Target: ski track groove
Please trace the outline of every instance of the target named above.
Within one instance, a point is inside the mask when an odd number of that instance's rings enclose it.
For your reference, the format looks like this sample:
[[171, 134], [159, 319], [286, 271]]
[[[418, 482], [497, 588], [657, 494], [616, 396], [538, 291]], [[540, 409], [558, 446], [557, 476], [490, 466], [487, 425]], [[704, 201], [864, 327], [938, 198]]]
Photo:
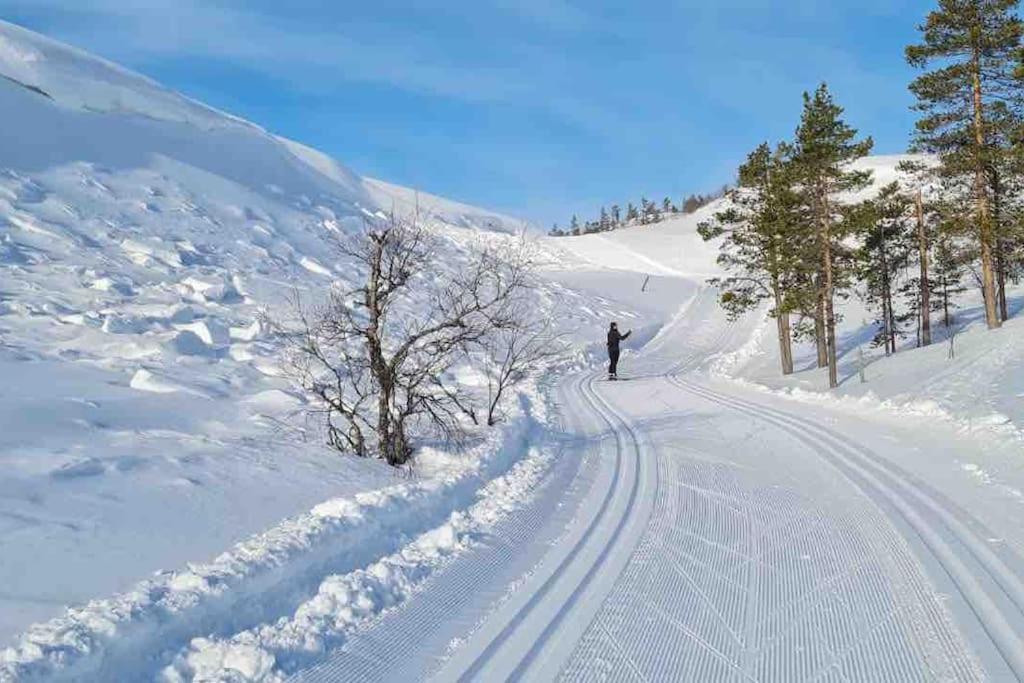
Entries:
[[[528, 602], [489, 644], [468, 669], [459, 677], [459, 681], [470, 681], [478, 678], [484, 669], [495, 657], [517, 628], [538, 605], [566, 572], [600, 524], [610, 507], [622, 473], [626, 438], [631, 441], [635, 465], [635, 474], [627, 503], [613, 531], [604, 542], [597, 558], [560, 608], [513, 670], [509, 678], [513, 680], [521, 680], [539, 655], [542, 648], [604, 564], [631, 516], [636, 503], [640, 482], [640, 462], [642, 449], [639, 438], [632, 426], [597, 393], [593, 386], [598, 374], [593, 374], [580, 388], [587, 387], [582, 393], [593, 410], [607, 426], [616, 439], [616, 462], [613, 480], [599, 512], [593, 519], [583, 536], [539, 589], [533, 594]], [[616, 428], [617, 421], [622, 429]]]
[[[1020, 581], [995, 553], [962, 522], [920, 488], [907, 481], [878, 456], [859, 444], [847, 445], [841, 436], [821, 425], [790, 414], [725, 394], [675, 376], [668, 379], [681, 388], [708, 400], [771, 423], [807, 442], [877, 501], [882, 500], [895, 509], [918, 535], [938, 563], [953, 581], [1017, 679], [1024, 680], [1024, 644], [1013, 625], [1022, 621], [1024, 614]], [[958, 556], [942, 532], [943, 528], [955, 542], [969, 552], [974, 562], [985, 571], [1002, 593], [994, 599]], [[894, 488], [913, 498], [937, 518], [937, 522], [930, 522], [904, 500]]]
[[[340, 680], [377, 680], [395, 673], [396, 655], [414, 650], [425, 629], [434, 628], [447, 612], [457, 612], [472, 596], [479, 598], [479, 584], [490, 578], [482, 573], [463, 573], [458, 579], [446, 582], [443, 600], [438, 601], [428, 586], [419, 592], [420, 599], [438, 603], [433, 610], [424, 610], [423, 618], [398, 622], [398, 628], [389, 632], [385, 648], [370, 647], [358, 642], [355, 648], [345, 645], [343, 656], [334, 656], [292, 676], [291, 681]], [[584, 534], [554, 572], [497, 638], [491, 642], [463, 678], [472, 678], [477, 670], [486, 666], [488, 657], [496, 652], [514, 629], [541, 600], [546, 592], [565, 572], [599, 526], [619, 488], [625, 450], [625, 438], [598, 406], [603, 401], [592, 388], [597, 375], [581, 375], [576, 382], [576, 393], [587, 396], [591, 408], [606, 424], [616, 439], [616, 456], [614, 473], [597, 514], [593, 516]], [[519, 531], [515, 537], [501, 540], [491, 548], [490, 563], [502, 564], [510, 561], [542, 524], [542, 517], [548, 511], [527, 506], [532, 511], [522, 523], [510, 525]], [[629, 517], [636, 500], [639, 478], [634, 481], [627, 507], [598, 558], [555, 618], [555, 626], [571, 608], [574, 601], [602, 564]], [[532, 647], [519, 664], [524, 672], [538, 652]], [[359, 630], [369, 632], [379, 618]], [[635, 452], [639, 447], [636, 435], [632, 434]], [[382, 658], [378, 654], [383, 650], [393, 655]], [[373, 642], [372, 636], [366, 635], [366, 643]], [[503, 597], [494, 593], [495, 602]], [[537, 641], [538, 646], [544, 642], [542, 638]], [[351, 639], [358, 641], [358, 634]]]
[[[353, 680], [364, 681], [375, 680], [382, 665], [395, 665], [394, 658], [384, 654], [412, 650], [422, 636], [422, 629], [432, 626], [431, 619], [408, 620], [398, 630], [389, 632], [387, 642], [376, 641], [372, 634], [366, 635], [357, 650], [343, 661], [331, 660], [325, 664], [297, 675], [289, 679], [295, 681], [330, 680]], [[539, 522], [539, 513], [531, 510], [532, 514], [517, 515], [513, 535], [500, 539], [491, 546], [490, 559], [499, 562], [510, 562], [522, 542], [528, 541], [529, 529]], [[456, 610], [474, 596], [480, 595], [477, 584], [487, 577], [463, 573], [452, 582], [448, 584], [444, 600], [430, 616], [440, 617], [446, 609]], [[375, 620], [359, 630], [368, 632], [378, 620]], [[421, 588], [421, 595], [429, 595], [430, 585]]]
[[[514, 566], [517, 556], [545, 522], [554, 519], [556, 525], [560, 520], [559, 513], [572, 512], [561, 503], [553, 488], [561, 481], [556, 477], [544, 484], [534, 497], [538, 504], [528, 504], [512, 512], [489, 537], [484, 546], [477, 548], [466, 564], [447, 571], [443, 568], [417, 591], [417, 600], [388, 611], [353, 632], [339, 649], [326, 659], [292, 675], [288, 680], [295, 682], [354, 680], [360, 681], [391, 680], [411, 680], [425, 676], [428, 672], [423, 670], [411, 671], [407, 655], [414, 652], [422, 643], [424, 635], [442, 624], [448, 616], [484, 596], [500, 602], [508, 586], [503, 583], [496, 587], [485, 585], [490, 576], [478, 567]], [[374, 628], [387, 620], [389, 628], [378, 637]], [[566, 473], [573, 476], [570, 485], [576, 485], [577, 469]], [[578, 390], [585, 377], [581, 375], [575, 383]], [[554, 512], [546, 506], [548, 502], [555, 508]], [[466, 624], [466, 630], [471, 630], [472, 624]], [[533, 567], [526, 567], [527, 574]]]

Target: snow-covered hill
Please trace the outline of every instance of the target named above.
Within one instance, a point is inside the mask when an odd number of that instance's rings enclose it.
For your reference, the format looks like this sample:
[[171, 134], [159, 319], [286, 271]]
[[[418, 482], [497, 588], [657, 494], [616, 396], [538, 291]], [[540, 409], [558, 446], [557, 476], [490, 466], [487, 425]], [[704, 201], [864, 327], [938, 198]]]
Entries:
[[[0, 25], [0, 266], [0, 569], [0, 643], [34, 622], [59, 615], [67, 605], [126, 590], [151, 572], [213, 557], [233, 544], [330, 498], [398, 484], [391, 474], [375, 463], [345, 460], [279, 426], [302, 401], [279, 375], [277, 346], [258, 322], [263, 309], [279, 310], [289, 290], [315, 291], [347, 276], [350, 269], [327, 245], [332, 233], [360, 229], [365, 217], [416, 212], [450, 240], [444, 266], [456, 269], [467, 241], [508, 239], [524, 230], [523, 221], [360, 176], [322, 153], [188, 99], [125, 69], [10, 24]], [[598, 304], [591, 313], [578, 312], [575, 326], [586, 334], [599, 334]], [[452, 463], [453, 472], [474, 471], [475, 459]], [[538, 303], [539, 311], [558, 298], [548, 291]]]
[[[1017, 442], [1024, 434], [1024, 381], [1019, 368], [1024, 367], [1024, 346], [1020, 345], [1021, 321], [1012, 318], [1000, 332], [990, 334], [984, 329], [980, 291], [974, 286], [960, 298], [955, 323], [948, 331], [940, 324], [938, 315], [932, 317], [934, 346], [917, 350], [913, 333], [899, 342], [900, 353], [890, 358], [870, 346], [876, 313], [867, 308], [857, 290], [837, 305], [841, 316], [839, 345], [842, 385], [834, 395], [828, 395], [826, 371], [816, 369], [813, 345], [796, 344], [797, 373], [785, 379], [778, 373], [778, 356], [770, 321], [763, 321], [743, 351], [727, 359], [729, 373], [807, 402], [833, 401], [843, 409], [961, 422], [965, 431], [1002, 434]], [[566, 263], [576, 259], [587, 267], [681, 277], [697, 282], [723, 274], [716, 262], [718, 243], [705, 243], [697, 233], [697, 226], [727, 205], [728, 198], [721, 198], [693, 213], [647, 226], [635, 226], [610, 232], [571, 237], [549, 238], [550, 245], [567, 253]], [[875, 155], [857, 161], [853, 168], [872, 171], [872, 185], [848, 199], [854, 201], [867, 199], [885, 185], [907, 177], [897, 170], [901, 162], [935, 163], [929, 155]], [[1020, 286], [1009, 286], [1011, 313], [1016, 316], [1024, 304]], [[860, 365], [866, 366], [864, 384], [859, 379]], [[750, 313], [748, 319], [758, 319], [762, 313]], [[956, 336], [951, 352], [949, 337]]]
[[[553, 238], [549, 241], [595, 267], [655, 274], [702, 278], [720, 275], [722, 271], [716, 262], [718, 251], [718, 242], [706, 243], [696, 231], [701, 222], [709, 220], [728, 205], [728, 197], [723, 197], [712, 202], [691, 214], [680, 215], [649, 225], [637, 225], [608, 232], [587, 234], [575, 237]], [[871, 170], [873, 183], [850, 200], [861, 200], [869, 197], [879, 189], [901, 177], [896, 167], [903, 161], [928, 162], [928, 157], [920, 155], [880, 155], [860, 159], [853, 167], [859, 170]]]

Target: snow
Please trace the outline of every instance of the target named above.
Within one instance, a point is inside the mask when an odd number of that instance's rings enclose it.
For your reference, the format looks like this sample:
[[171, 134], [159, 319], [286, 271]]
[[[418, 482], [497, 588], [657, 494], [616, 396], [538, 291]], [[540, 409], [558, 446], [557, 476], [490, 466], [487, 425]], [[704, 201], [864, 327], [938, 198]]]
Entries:
[[512, 508], [525, 502], [547, 469], [551, 456], [532, 451], [506, 474], [491, 481], [479, 493], [479, 501], [464, 511], [454, 511], [447, 522], [424, 533], [397, 552], [353, 573], [328, 575], [321, 583], [315, 595], [300, 605], [291, 617], [234, 634], [228, 639], [197, 638], [162, 672], [163, 680], [175, 681], [199, 679], [212, 680], [240, 675], [244, 680], [259, 681], [283, 680], [286, 673], [306, 665], [343, 641], [345, 635], [362, 623], [409, 599], [441, 564], [470, 547]]
[[[336, 585], [343, 580], [331, 574], [321, 583], [320, 595], [297, 607], [301, 619], [325, 600], [337, 601], [338, 589], [370, 596], [390, 591], [394, 600], [411, 587], [410, 581], [476, 535], [542, 474], [547, 457], [537, 452], [522, 458], [521, 449], [531, 424], [524, 416], [479, 446], [477, 452], [452, 463], [441, 454], [423, 456], [422, 469], [438, 468], [438, 476], [329, 500], [246, 540], [207, 563], [191, 564], [175, 572], [162, 572], [109, 599], [94, 600], [55, 619], [34, 626], [21, 635], [13, 647], [0, 654], [0, 674], [29, 678], [51, 676], [116, 678], [120, 671], [138, 671], [174, 644], [186, 645], [188, 633], [209, 633], [273, 620], [302, 598], [304, 585], [315, 587], [322, 572], [357, 570], [357, 586], [341, 589]], [[253, 642], [243, 633], [244, 647], [226, 647], [208, 638], [200, 638], [191, 646], [196, 652], [177, 667], [209, 674], [211, 653], [221, 651], [217, 662], [228, 668], [243, 668], [253, 655]], [[62, 477], [92, 476], [101, 463], [88, 461], [60, 470]], [[278, 651], [290, 647], [284, 642], [291, 627], [260, 636]], [[370, 558], [397, 550], [400, 557], [382, 560], [377, 569], [355, 570]], [[414, 550], [399, 547], [403, 538], [424, 531]], [[316, 624], [326, 638], [345, 625]], [[363, 616], [386, 605], [365, 605]], [[429, 525], [448, 518], [447, 525], [432, 530]], [[458, 508], [478, 499], [464, 514]]]
[[[829, 392], [808, 345], [797, 345], [795, 375], [779, 376], [772, 324], [759, 312], [730, 324], [705, 280], [720, 274], [716, 248], [696, 231], [726, 200], [659, 224], [573, 238], [540, 238], [515, 218], [365, 177], [319, 152], [176, 94], [141, 76], [9, 24], [0, 24], [0, 104], [7, 115], [0, 144], [0, 568], [0, 680], [275, 680], [578, 679], [720, 680], [724, 679], [981, 680], [1023, 677], [1024, 565], [1024, 350], [1018, 318], [996, 333], [983, 329], [978, 294], [966, 295], [953, 332], [935, 326], [936, 344], [920, 350], [905, 340], [892, 358], [866, 347], [869, 314], [855, 296], [841, 304], [839, 390]], [[532, 306], [564, 333], [570, 356], [520, 387], [499, 428], [474, 432], [464, 452], [426, 444], [412, 469], [394, 472], [377, 462], [341, 458], [323, 447], [315, 426], [297, 419], [306, 401], [281, 375], [279, 342], [263, 316], [286, 311], [285, 294], [318, 292], [351, 276], [352, 267], [330, 249], [330, 239], [392, 213], [417, 216], [443, 239], [436, 269], [459, 269], [470, 246], [533, 240], [543, 262]], [[599, 382], [608, 321], [632, 332], [621, 363], [622, 383]], [[880, 186], [895, 178], [901, 155], [863, 159]], [[480, 372], [461, 366], [452, 375], [479, 389]], [[1015, 315], [1024, 294], [1012, 290]]]
[[[146, 576], [220, 554], [227, 547], [327, 500], [391, 486], [396, 477], [379, 463], [345, 460], [323, 448], [313, 425], [297, 424], [287, 382], [280, 376], [278, 343], [260, 322], [265, 312], [283, 314], [289, 291], [312, 292], [351, 269], [336, 260], [328, 239], [339, 231], [361, 229], [365, 215], [391, 212], [393, 202], [381, 193], [414, 194], [358, 175], [326, 156], [183, 97], [123, 69], [9, 24], [0, 24], [0, 73], [18, 81], [0, 80], [0, 97], [8, 122], [0, 137], [0, 376], [0, 466], [0, 643], [11, 641], [32, 624], [60, 618], [68, 606], [128, 591]], [[469, 233], [510, 240], [513, 220], [424, 194], [433, 229], [451, 233], [444, 261], [457, 268]], [[577, 318], [581, 336], [600, 332], [597, 314]], [[545, 290], [541, 307], [555, 302]]]
[[425, 218], [439, 218], [447, 224], [460, 227], [485, 230], [515, 235], [531, 229], [525, 221], [446, 199], [437, 196], [390, 184], [377, 179], [365, 178], [364, 183], [365, 188], [386, 213], [394, 212], [400, 215], [419, 215]]
[[[899, 342], [897, 354], [887, 357], [868, 343], [876, 330], [863, 322], [871, 316], [856, 299], [843, 305], [843, 320], [840, 324], [840, 386], [834, 393], [827, 390], [827, 377], [813, 366], [813, 349], [808, 345], [797, 345], [795, 359], [800, 372], [788, 378], [780, 377], [772, 330], [764, 333], [760, 344], [731, 374], [793, 400], [816, 403], [829, 401], [844, 410], [912, 418], [925, 423], [939, 421], [956, 426], [963, 434], [992, 437], [1016, 443], [1024, 442], [1024, 406], [1019, 399], [1024, 387], [1020, 382], [1024, 353], [1018, 341], [1024, 330], [1019, 319], [1010, 318], [1001, 330], [990, 333], [985, 327], [979, 292], [967, 292], [963, 297], [954, 328], [944, 329], [939, 315], [932, 318], [933, 345], [918, 349], [912, 336]], [[1011, 285], [1010, 290], [1013, 310], [1020, 310], [1019, 296]], [[861, 353], [865, 380], [860, 382]]]

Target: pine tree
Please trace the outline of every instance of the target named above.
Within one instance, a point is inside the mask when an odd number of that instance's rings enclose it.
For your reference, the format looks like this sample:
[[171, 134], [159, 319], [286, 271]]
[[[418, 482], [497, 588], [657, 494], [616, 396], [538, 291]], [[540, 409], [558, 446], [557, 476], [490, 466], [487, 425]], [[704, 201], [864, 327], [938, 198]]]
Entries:
[[730, 319], [735, 319], [766, 301], [771, 301], [769, 315], [776, 320], [782, 372], [790, 375], [793, 371], [792, 339], [790, 317], [795, 302], [790, 291], [795, 285], [802, 247], [799, 239], [802, 222], [800, 198], [793, 189], [794, 180], [787, 147], [781, 145], [774, 153], [766, 142], [749, 154], [739, 171], [739, 186], [731, 195], [731, 207], [715, 214], [714, 219], [698, 225], [698, 232], [705, 241], [723, 237], [718, 262], [731, 274], [726, 277], [712, 279], [710, 283], [720, 288], [720, 302]]
[[662, 214], [664, 215], [671, 214], [677, 212], [671, 201], [669, 197], [664, 197], [662, 204]]
[[576, 214], [573, 214], [570, 222], [569, 231], [572, 235], [580, 235], [580, 228], [578, 218]]
[[621, 223], [621, 210], [618, 204], [613, 204], [611, 207], [611, 219], [613, 228], [617, 228]]
[[653, 201], [648, 201], [648, 224], [660, 222], [661, 216], [657, 203]]
[[935, 245], [933, 281], [935, 296], [933, 300], [933, 310], [941, 311], [943, 326], [948, 329], [954, 323], [953, 310], [957, 308], [956, 297], [967, 289], [962, 284], [964, 273], [965, 254], [957, 247], [955, 239], [949, 231], [945, 230], [940, 232]]
[[646, 197], [642, 197], [640, 205], [640, 225], [647, 225], [650, 221], [650, 215], [649, 202]]
[[896, 338], [902, 335], [900, 323], [906, 320], [906, 316], [897, 316], [894, 305], [895, 295], [901, 290], [899, 281], [907, 266], [912, 246], [909, 217], [911, 206], [911, 199], [903, 194], [898, 182], [892, 182], [881, 189], [877, 197], [866, 202], [856, 209], [862, 240], [858, 255], [860, 278], [865, 286], [865, 297], [867, 304], [879, 307], [877, 321], [880, 328], [874, 339], [875, 345], [884, 347], [886, 355], [896, 352]]
[[911, 66], [922, 68], [937, 65], [913, 81], [910, 88], [917, 98], [916, 108], [923, 116], [917, 123], [916, 145], [918, 149], [938, 153], [945, 176], [970, 176], [976, 237], [981, 265], [981, 276], [987, 324], [992, 329], [1000, 326], [996, 294], [994, 253], [996, 246], [996, 228], [993, 221], [988, 170], [1002, 153], [992, 125], [999, 115], [997, 103], [1019, 100], [1020, 88], [1015, 72], [1018, 63], [1022, 32], [1021, 21], [1012, 13], [1018, 0], [940, 0], [938, 9], [930, 13], [921, 29], [923, 43], [906, 47], [906, 58]]
[[1019, 215], [1022, 191], [1024, 187], [1024, 146], [1021, 142], [1021, 133], [1024, 128], [1024, 116], [1021, 111], [1021, 102], [1010, 102], [1001, 100], [993, 102], [990, 111], [989, 136], [994, 151], [987, 164], [989, 191], [991, 196], [993, 235], [993, 259], [997, 312], [1001, 322], [1006, 321], [1009, 316], [1006, 288], [1007, 279], [1011, 278], [1017, 266], [1016, 254], [1021, 246], [1020, 224]]
[[635, 224], [639, 218], [639, 214], [636, 207], [630, 202], [627, 207], [626, 220], [626, 224]]
[[840, 257], [844, 250], [843, 239], [849, 228], [840, 219], [839, 195], [865, 188], [870, 184], [871, 172], [849, 170], [849, 164], [868, 153], [874, 144], [870, 137], [856, 141], [857, 131], [841, 120], [843, 109], [835, 103], [826, 85], [822, 84], [813, 95], [804, 92], [804, 108], [800, 124], [796, 132], [794, 161], [805, 202], [815, 231], [816, 268], [818, 305], [816, 318], [823, 329], [829, 374], [829, 386], [838, 387], [835, 297], [845, 282]]
[[924, 193], [925, 184], [934, 176], [933, 169], [929, 166], [920, 162], [907, 160], [899, 163], [897, 169], [904, 181], [912, 190], [914, 204], [917, 276], [912, 276], [903, 288], [903, 297], [910, 302], [917, 316], [918, 346], [928, 346], [931, 342], [931, 297], [933, 289], [930, 274], [930, 267], [934, 228], [933, 211], [930, 207], [926, 208]]

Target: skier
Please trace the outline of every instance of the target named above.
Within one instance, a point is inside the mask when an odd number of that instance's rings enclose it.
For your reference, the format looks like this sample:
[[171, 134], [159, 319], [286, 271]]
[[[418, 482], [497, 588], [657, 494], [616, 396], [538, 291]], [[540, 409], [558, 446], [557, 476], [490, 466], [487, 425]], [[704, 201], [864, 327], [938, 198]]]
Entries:
[[622, 335], [619, 331], [616, 322], [611, 322], [607, 337], [607, 346], [609, 358], [609, 380], [617, 380], [617, 368], [620, 352], [619, 342], [631, 336], [631, 330]]

